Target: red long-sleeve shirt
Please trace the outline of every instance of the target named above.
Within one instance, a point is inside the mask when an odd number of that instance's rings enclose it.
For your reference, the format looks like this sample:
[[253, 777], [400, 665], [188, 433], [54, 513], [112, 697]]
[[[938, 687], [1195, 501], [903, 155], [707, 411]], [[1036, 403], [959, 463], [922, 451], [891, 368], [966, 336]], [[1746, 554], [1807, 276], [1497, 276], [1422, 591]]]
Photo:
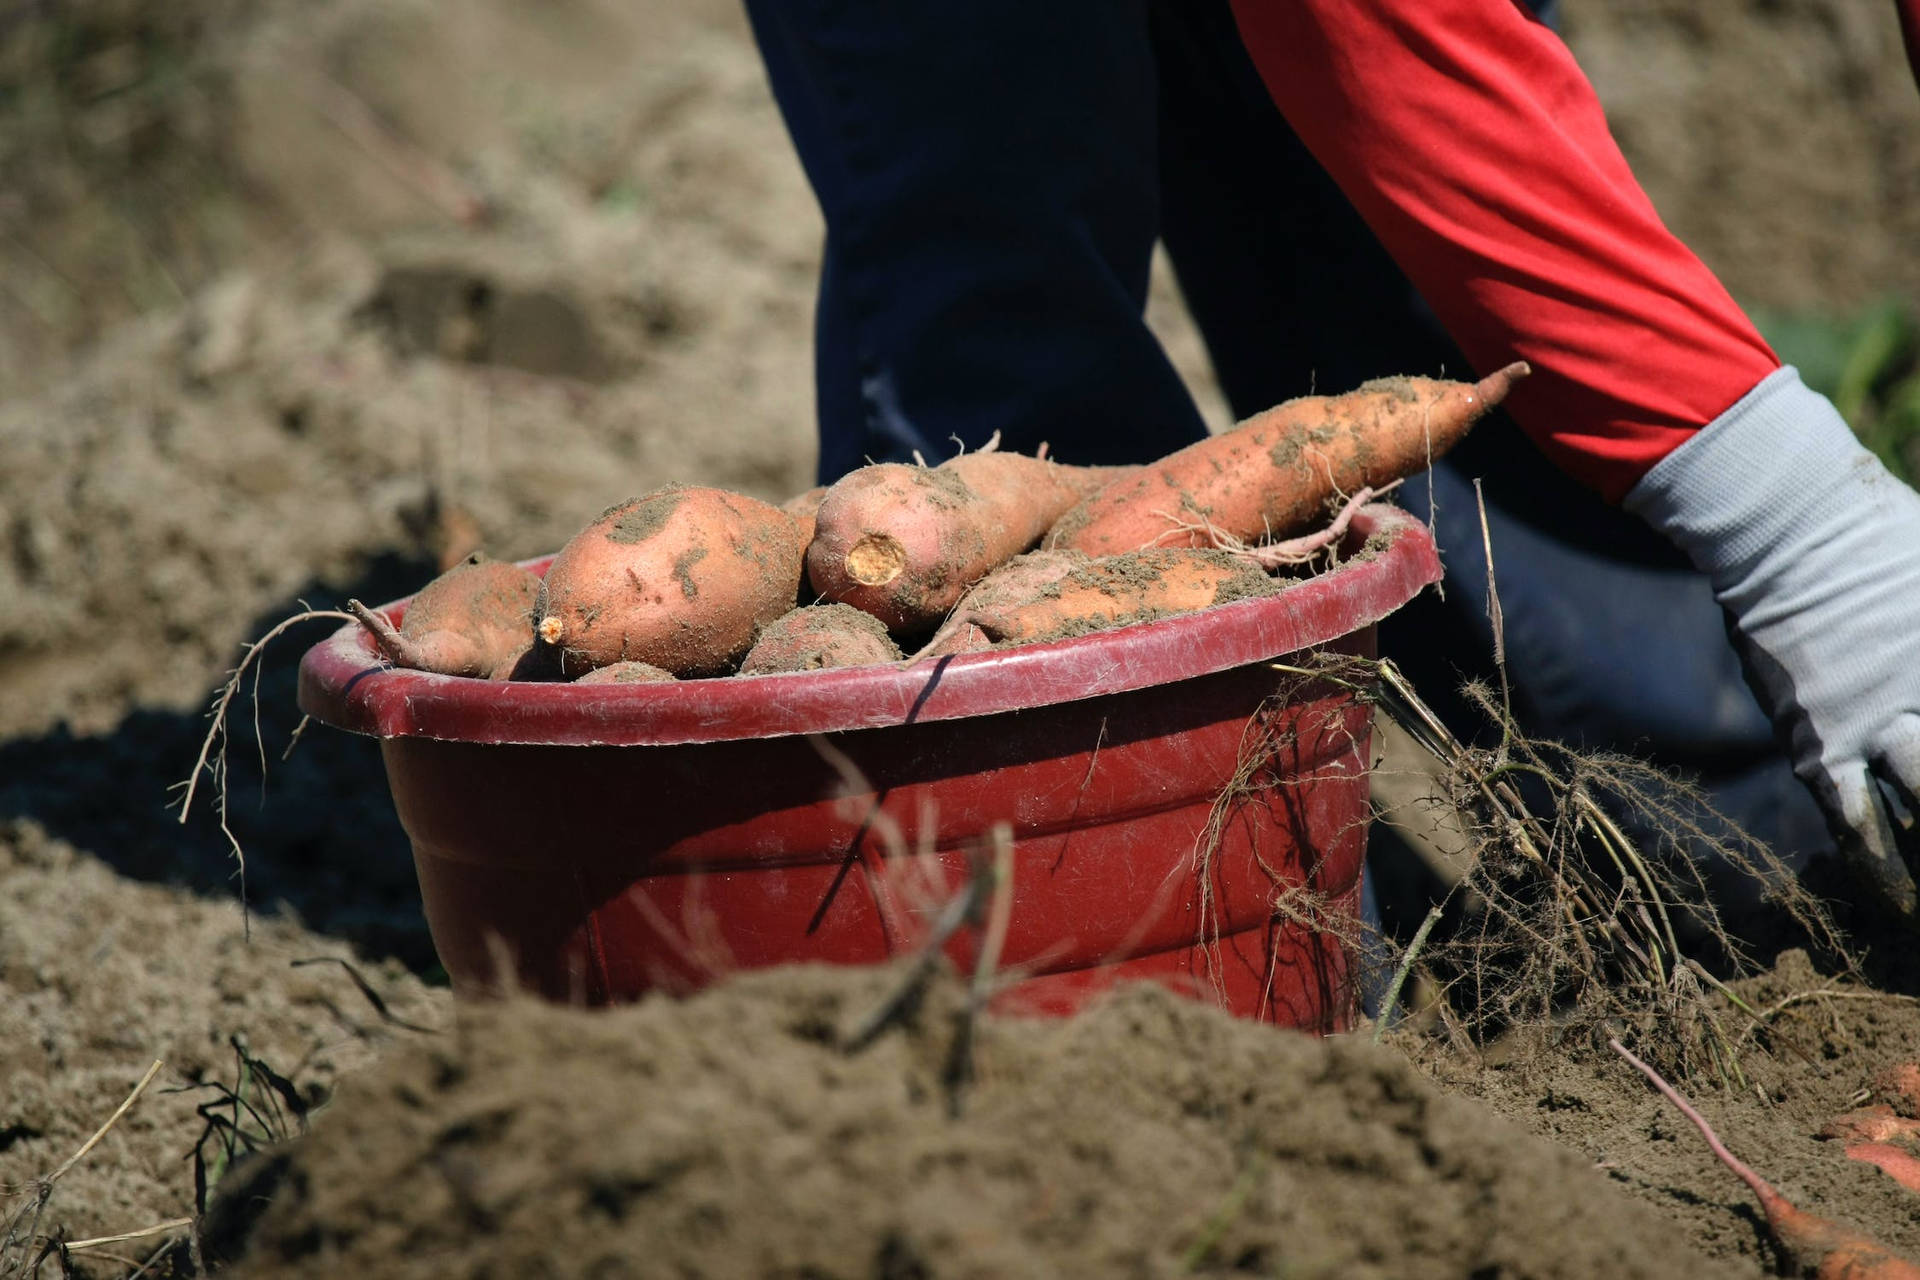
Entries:
[[[1427, 299], [1470, 360], [1484, 372], [1521, 357], [1535, 369], [1507, 403], [1517, 422], [1566, 469], [1616, 501], [1655, 463], [1780, 366], [1778, 359], [1714, 275], [1665, 228], [1609, 134], [1598, 98], [1561, 40], [1512, 0], [1234, 0], [1244, 40], [1278, 106]], [[1901, 0], [1911, 32], [1920, 0]]]
[[1900, 17], [1904, 40], [1909, 62], [1915, 77], [1916, 85], [1920, 87], [1920, 0], [1894, 0]]

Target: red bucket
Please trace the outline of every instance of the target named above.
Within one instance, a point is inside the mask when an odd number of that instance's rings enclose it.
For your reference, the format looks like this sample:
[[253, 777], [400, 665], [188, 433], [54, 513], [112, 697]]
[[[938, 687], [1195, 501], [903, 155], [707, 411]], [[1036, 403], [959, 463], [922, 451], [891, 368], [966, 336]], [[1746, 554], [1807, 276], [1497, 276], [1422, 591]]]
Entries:
[[[1441, 574], [1427, 530], [1391, 506], [1358, 512], [1348, 543], [1369, 553], [1275, 595], [1058, 642], [926, 662], [654, 685], [498, 683], [386, 668], [357, 627], [345, 627], [303, 658], [299, 705], [323, 723], [379, 737], [397, 812], [410, 838], [434, 945], [458, 993], [497, 990], [504, 962], [520, 985], [556, 999], [597, 1004], [698, 987], [731, 970], [798, 961], [870, 964], [913, 950], [974, 870], [983, 837], [999, 822], [1012, 830], [1011, 916], [1000, 957], [1006, 1011], [1067, 1012], [1116, 980], [1157, 979], [1248, 1017], [1321, 1030], [1344, 1024], [1351, 1010], [1348, 960], [1338, 942], [1275, 911], [1281, 895], [1305, 889], [1329, 910], [1355, 912], [1368, 815], [1369, 712], [1337, 690], [1276, 674], [1272, 659], [1317, 649], [1370, 655], [1376, 623]], [[963, 929], [946, 950], [969, 973], [979, 938]]]

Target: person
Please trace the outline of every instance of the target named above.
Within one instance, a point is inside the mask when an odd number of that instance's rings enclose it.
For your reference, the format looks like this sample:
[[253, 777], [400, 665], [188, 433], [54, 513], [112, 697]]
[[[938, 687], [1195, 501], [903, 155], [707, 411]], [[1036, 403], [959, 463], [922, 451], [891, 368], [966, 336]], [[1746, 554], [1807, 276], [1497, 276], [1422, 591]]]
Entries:
[[1406, 500], [1435, 524], [1450, 589], [1388, 621], [1381, 640], [1432, 691], [1491, 652], [1470, 476], [1485, 476], [1516, 714], [1524, 731], [1639, 753], [1701, 776], [1715, 805], [1799, 866], [1838, 846], [1893, 909], [1911, 918], [1916, 896], [1905, 858], [1920, 763], [1920, 499], [1862, 449], [1832, 407], [1780, 361], [1710, 271], [1663, 226], [1614, 143], [1592, 88], [1542, 16], [1507, 0], [1261, 0], [1015, 5], [996, 0], [897, 7], [747, 0], [769, 78], [828, 223], [815, 333], [823, 482], [868, 459], [932, 458], [1000, 433], [1005, 446], [1085, 463], [1145, 461], [1200, 437], [1200, 415], [1141, 317], [1154, 238], [1163, 239], [1231, 404], [1241, 415], [1311, 389], [1339, 390], [1386, 371], [1480, 373], [1522, 357], [1536, 370], [1508, 401], [1511, 428], [1485, 425]]

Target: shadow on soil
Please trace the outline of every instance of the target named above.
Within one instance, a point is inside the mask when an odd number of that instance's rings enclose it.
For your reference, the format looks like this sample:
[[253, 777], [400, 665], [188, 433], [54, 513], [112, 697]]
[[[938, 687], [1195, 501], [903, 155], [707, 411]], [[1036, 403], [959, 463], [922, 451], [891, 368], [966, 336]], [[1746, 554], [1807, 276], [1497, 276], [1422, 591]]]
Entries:
[[[287, 760], [281, 760], [301, 716], [295, 704], [297, 660], [340, 623], [318, 619], [288, 631], [267, 650], [258, 689], [257, 738], [249, 688], [236, 697], [231, 732], [229, 825], [246, 853], [245, 899], [257, 915], [288, 909], [312, 929], [350, 941], [369, 957], [395, 956], [420, 973], [437, 964], [421, 909], [409, 846], [392, 808], [378, 746], [373, 740], [310, 724]], [[42, 736], [0, 742], [0, 822], [28, 818], [130, 877], [240, 901], [241, 885], [227, 840], [220, 830], [210, 779], [204, 776], [189, 821], [181, 825], [171, 787], [188, 776], [209, 723], [205, 711], [221, 686], [214, 685], [188, 714], [137, 710], [108, 735], [80, 737], [60, 728]], [[434, 574], [430, 563], [389, 554], [375, 561], [360, 579], [344, 586], [316, 582], [254, 620], [246, 633], [254, 637], [306, 606], [337, 609], [350, 597], [379, 602], [407, 594]]]

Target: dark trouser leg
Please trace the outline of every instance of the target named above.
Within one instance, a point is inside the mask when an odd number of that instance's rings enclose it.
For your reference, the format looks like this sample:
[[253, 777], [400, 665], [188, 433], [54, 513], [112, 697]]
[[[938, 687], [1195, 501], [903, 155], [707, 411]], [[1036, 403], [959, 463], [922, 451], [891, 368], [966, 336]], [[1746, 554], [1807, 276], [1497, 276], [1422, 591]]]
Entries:
[[1157, 457], [1204, 434], [1197, 409], [1141, 317], [1157, 220], [1154, 69], [1141, 3], [1083, 0], [830, 4], [815, 0], [749, 0], [748, 8], [777, 99], [828, 221], [828, 237], [816, 336], [822, 479], [831, 479], [867, 459], [903, 459], [917, 448], [932, 461], [1001, 432], [1003, 446], [1029, 453], [1046, 441], [1058, 459], [1081, 464]]

